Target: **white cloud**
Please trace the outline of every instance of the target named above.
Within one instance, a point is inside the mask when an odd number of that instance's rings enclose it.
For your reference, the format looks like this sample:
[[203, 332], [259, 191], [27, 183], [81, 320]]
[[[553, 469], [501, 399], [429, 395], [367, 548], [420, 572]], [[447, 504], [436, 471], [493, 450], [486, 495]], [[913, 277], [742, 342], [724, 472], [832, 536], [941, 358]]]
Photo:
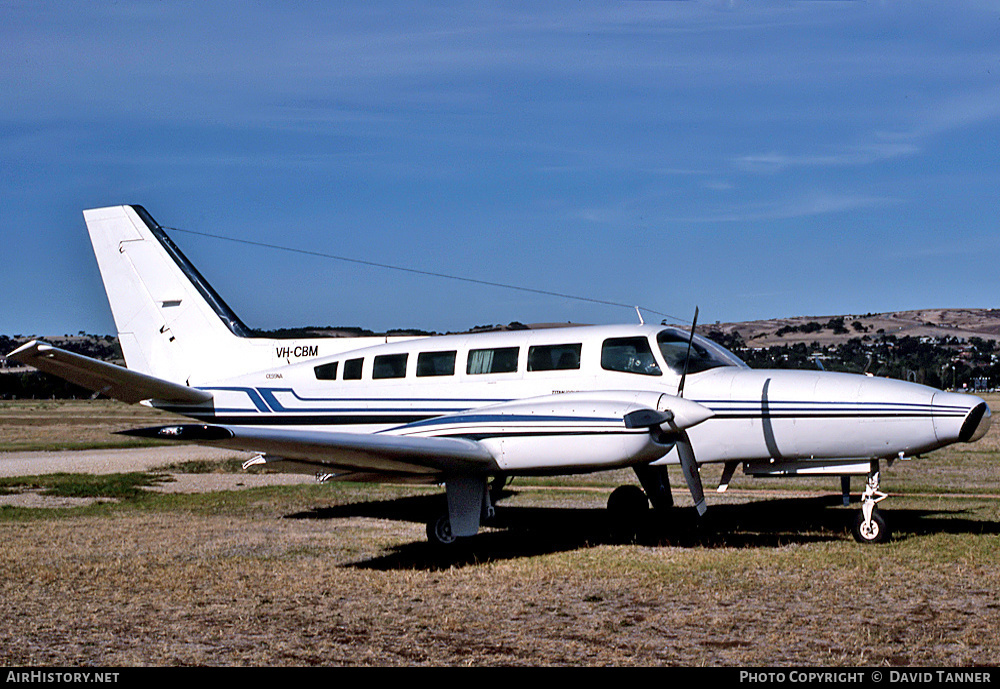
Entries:
[[898, 204], [901, 200], [891, 197], [833, 192], [819, 190], [803, 193], [791, 198], [784, 197], [776, 201], [733, 204], [727, 209], [694, 216], [673, 217], [668, 220], [672, 222], [711, 223], [730, 223], [778, 220], [848, 212]]
[[866, 165], [889, 159], [918, 153], [921, 147], [907, 141], [897, 143], [876, 143], [865, 145], [849, 145], [836, 152], [822, 153], [804, 153], [794, 154], [775, 151], [767, 153], [746, 155], [735, 158], [733, 163], [739, 169], [751, 172], [771, 172], [800, 167], [833, 167]]

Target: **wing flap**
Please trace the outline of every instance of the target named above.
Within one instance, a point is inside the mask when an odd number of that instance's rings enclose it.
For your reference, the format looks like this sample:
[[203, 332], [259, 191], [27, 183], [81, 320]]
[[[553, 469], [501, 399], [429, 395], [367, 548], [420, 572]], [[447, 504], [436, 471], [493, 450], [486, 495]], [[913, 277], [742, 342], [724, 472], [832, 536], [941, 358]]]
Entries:
[[213, 398], [211, 393], [161, 379], [106, 362], [70, 352], [40, 341], [31, 341], [9, 354], [8, 358], [60, 377], [88, 389], [128, 403], [136, 403], [150, 398], [174, 403], [193, 404], [208, 402]]

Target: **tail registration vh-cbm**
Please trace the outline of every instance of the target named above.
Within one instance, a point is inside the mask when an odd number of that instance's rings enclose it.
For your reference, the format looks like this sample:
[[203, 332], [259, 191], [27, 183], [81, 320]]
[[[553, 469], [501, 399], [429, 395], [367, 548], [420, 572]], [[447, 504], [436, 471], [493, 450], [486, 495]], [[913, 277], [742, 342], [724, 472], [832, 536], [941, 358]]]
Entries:
[[255, 452], [250, 464], [266, 463], [330, 480], [419, 482], [445, 485], [448, 512], [427, 526], [430, 540], [445, 543], [475, 534], [493, 512], [490, 482], [516, 476], [582, 473], [632, 466], [644, 491], [628, 486], [613, 493], [608, 505], [672, 507], [667, 466], [679, 464], [699, 515], [706, 510], [699, 465], [723, 463], [723, 488], [740, 464], [752, 476], [815, 474], [868, 476], [854, 535], [862, 542], [879, 542], [889, 537], [884, 518], [878, 514], [880, 461], [925, 453], [953, 443], [978, 441], [990, 427], [990, 411], [984, 400], [901, 381], [822, 371], [754, 370], [715, 343], [680, 328], [646, 325], [594, 326], [408, 338], [328, 338], [285, 340], [249, 337], [249, 331], [142, 207], [119, 206], [83, 212], [114, 316], [127, 368], [80, 356], [37, 341], [25, 344], [8, 357], [127, 403], [141, 402], [189, 417], [195, 422], [134, 431], [130, 433]]

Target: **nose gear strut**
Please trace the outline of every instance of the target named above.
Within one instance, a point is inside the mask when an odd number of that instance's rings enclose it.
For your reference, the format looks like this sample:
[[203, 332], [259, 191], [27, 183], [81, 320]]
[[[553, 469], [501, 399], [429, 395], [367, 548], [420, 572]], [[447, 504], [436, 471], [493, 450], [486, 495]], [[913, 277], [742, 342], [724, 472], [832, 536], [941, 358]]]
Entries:
[[880, 490], [880, 475], [879, 460], [873, 459], [871, 463], [865, 489], [862, 495], [861, 512], [858, 516], [853, 531], [854, 536], [857, 541], [863, 543], [882, 543], [888, 541], [891, 535], [886, 522], [877, 509], [876, 505], [889, 496]]

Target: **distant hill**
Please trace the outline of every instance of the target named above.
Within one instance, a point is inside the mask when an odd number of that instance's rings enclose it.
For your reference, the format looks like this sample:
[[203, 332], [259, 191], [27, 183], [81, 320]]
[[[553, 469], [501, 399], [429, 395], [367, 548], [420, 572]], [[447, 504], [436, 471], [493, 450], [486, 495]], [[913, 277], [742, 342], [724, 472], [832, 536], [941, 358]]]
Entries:
[[704, 326], [705, 331], [714, 331], [729, 335], [738, 334], [749, 348], [758, 348], [803, 343], [808, 344], [817, 343], [823, 346], [846, 343], [853, 338], [875, 338], [883, 335], [901, 338], [909, 336], [939, 339], [950, 338], [968, 339], [973, 337], [1000, 342], [1000, 309], [940, 308], [893, 312], [832, 316], [805, 316], [735, 323], [717, 323]]

